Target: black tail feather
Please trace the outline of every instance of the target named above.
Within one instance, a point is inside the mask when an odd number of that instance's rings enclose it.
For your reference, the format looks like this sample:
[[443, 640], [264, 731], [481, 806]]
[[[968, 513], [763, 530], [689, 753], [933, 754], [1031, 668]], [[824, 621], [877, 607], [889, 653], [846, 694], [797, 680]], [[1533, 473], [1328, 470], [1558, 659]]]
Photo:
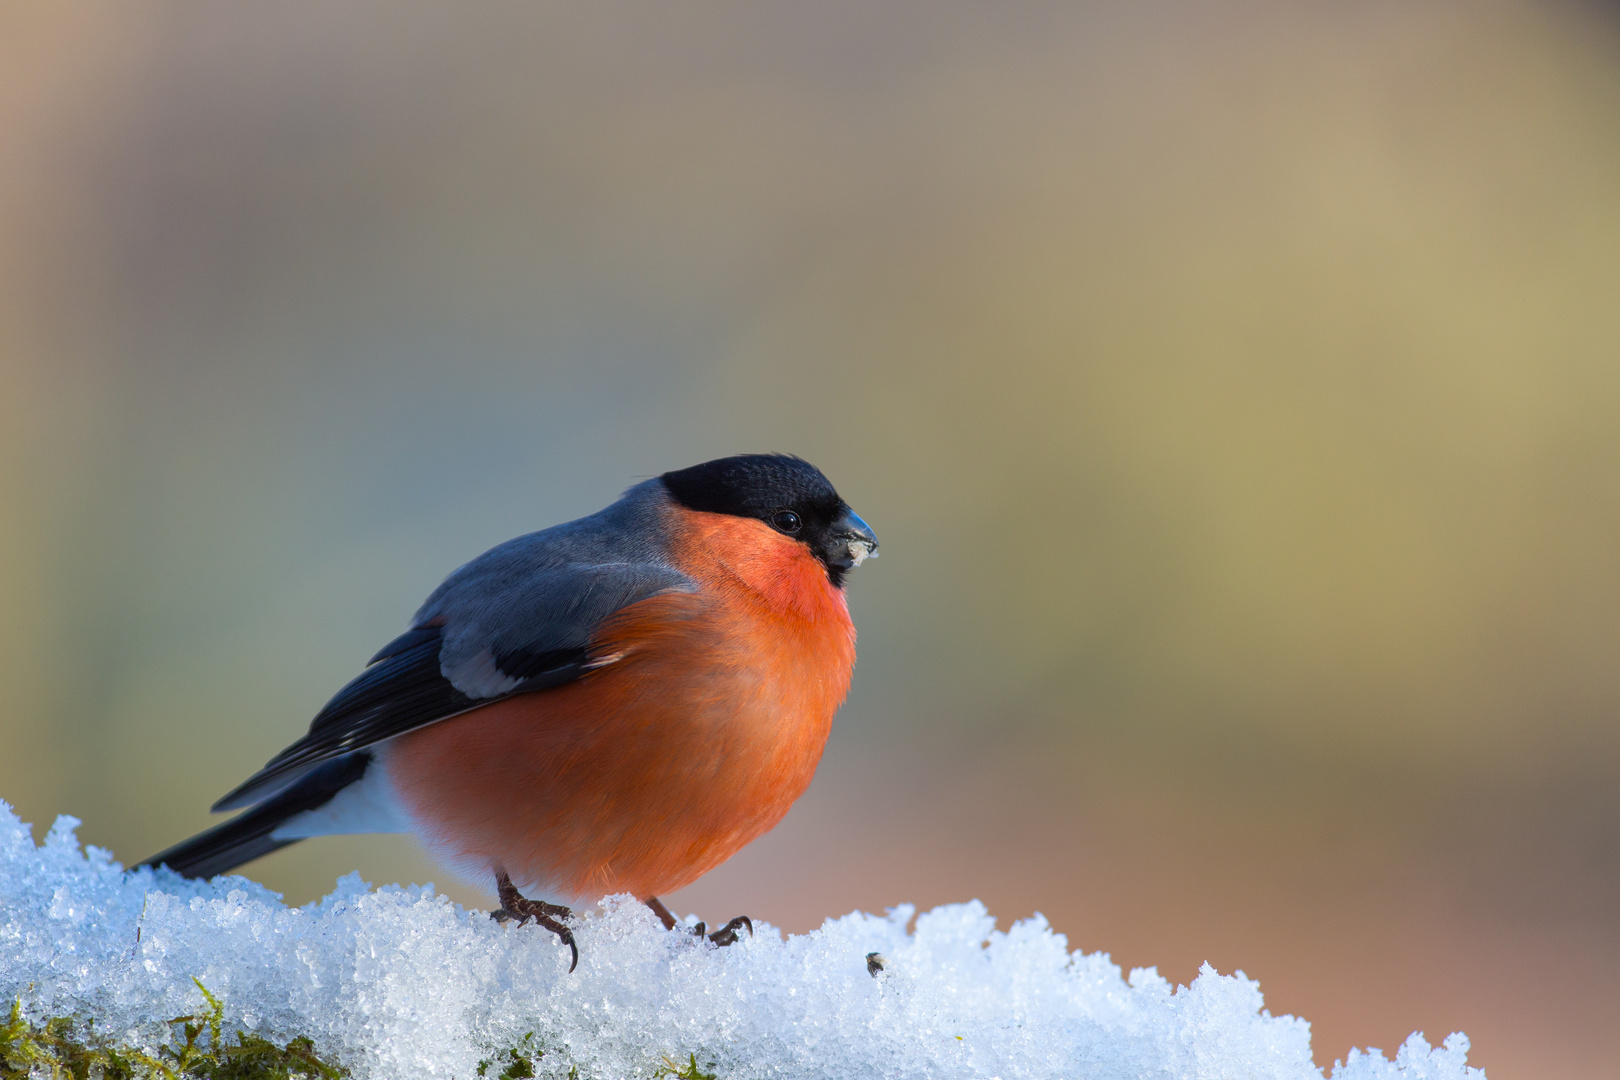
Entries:
[[323, 764], [263, 802], [232, 819], [192, 837], [133, 866], [165, 866], [187, 878], [209, 878], [295, 843], [296, 839], [275, 839], [270, 835], [292, 816], [323, 806], [341, 790], [362, 777], [373, 760], [371, 753], [362, 751]]

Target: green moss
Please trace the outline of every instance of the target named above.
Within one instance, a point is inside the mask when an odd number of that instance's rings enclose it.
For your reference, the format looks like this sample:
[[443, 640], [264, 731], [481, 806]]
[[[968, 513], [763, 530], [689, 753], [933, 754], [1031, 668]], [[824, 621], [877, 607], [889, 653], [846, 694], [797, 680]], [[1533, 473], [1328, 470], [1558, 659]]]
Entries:
[[484, 1077], [493, 1065], [505, 1060], [505, 1067], [497, 1075], [498, 1080], [526, 1080], [535, 1076], [535, 1067], [545, 1051], [533, 1041], [534, 1033], [530, 1032], [525, 1034], [517, 1046], [508, 1048], [503, 1056], [480, 1061], [476, 1069], [477, 1076]]
[[[546, 1052], [541, 1042], [536, 1040], [533, 1032], [529, 1032], [515, 1045], [504, 1050], [492, 1058], [480, 1061], [475, 1072], [480, 1078], [493, 1076], [495, 1080], [530, 1080], [540, 1075], [539, 1069]], [[694, 1054], [689, 1054], [687, 1063], [683, 1064], [667, 1056], [650, 1073], [651, 1079], [672, 1078], [676, 1080], [717, 1080], [717, 1073], [702, 1071]], [[579, 1069], [577, 1065], [570, 1066], [566, 1074], [560, 1072], [561, 1065], [554, 1063], [547, 1076], [565, 1076], [570, 1080], [578, 1080]], [[497, 1066], [503, 1066], [498, 1073], [490, 1073]]]
[[[167, 1020], [171, 1030], [170, 1041], [153, 1053], [118, 1045], [97, 1036], [91, 1026], [72, 1017], [56, 1017], [39, 1024], [23, 1016], [21, 999], [14, 1000], [8, 1021], [0, 1025], [0, 1080], [222, 1080], [347, 1080], [348, 1070], [320, 1059], [309, 1038], [295, 1038], [283, 1046], [239, 1030], [231, 1043], [223, 1038], [223, 1003], [194, 978], [208, 1006], [206, 1011]], [[546, 1050], [530, 1031], [515, 1045], [477, 1064], [476, 1075], [493, 1080], [534, 1080]], [[666, 1056], [650, 1075], [673, 1080], [717, 1080], [717, 1072], [704, 1072], [692, 1053], [685, 1064]], [[568, 1069], [567, 1077], [577, 1080], [578, 1066]]]
[[72, 1017], [57, 1017], [38, 1024], [23, 1017], [20, 999], [14, 1001], [8, 1022], [0, 1026], [0, 1080], [25, 1080], [46, 1075], [53, 1080], [294, 1080], [341, 1080], [348, 1075], [345, 1069], [319, 1059], [309, 1038], [297, 1038], [282, 1046], [240, 1030], [229, 1044], [222, 1037], [223, 1003], [194, 979], [208, 1005], [207, 1012], [170, 1019], [171, 1040], [153, 1055], [134, 1048], [119, 1047], [96, 1037], [86, 1024], [83, 1033]]
[[695, 1058], [695, 1054], [690, 1054], [688, 1063], [684, 1065], [665, 1057], [662, 1066], [653, 1074], [655, 1078], [671, 1077], [675, 1080], [717, 1080], [717, 1073], [705, 1073], [700, 1070]]

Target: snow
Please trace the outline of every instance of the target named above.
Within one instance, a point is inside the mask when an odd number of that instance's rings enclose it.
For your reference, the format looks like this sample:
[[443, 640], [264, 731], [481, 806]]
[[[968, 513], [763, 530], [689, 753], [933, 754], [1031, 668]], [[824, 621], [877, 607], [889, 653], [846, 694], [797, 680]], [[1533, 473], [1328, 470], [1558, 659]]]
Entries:
[[[263, 887], [235, 875], [201, 883], [146, 869], [126, 874], [107, 851], [79, 846], [75, 818], [59, 818], [40, 846], [6, 803], [0, 801], [0, 993], [36, 1018], [67, 1014], [94, 1018], [96, 1030], [130, 1044], [153, 1047], [167, 1035], [163, 1020], [205, 1007], [193, 976], [224, 1001], [227, 1031], [242, 1029], [280, 1041], [305, 1034], [362, 1080], [387, 1077], [475, 1077], [477, 1065], [532, 1037], [546, 1051], [536, 1064], [538, 1076], [651, 1077], [668, 1061], [731, 1077], [969, 1077], [1200, 1078], [1316, 1078], [1305, 1020], [1266, 1013], [1257, 982], [1205, 968], [1189, 987], [1173, 987], [1150, 968], [1123, 975], [1105, 954], [1074, 954], [1038, 915], [1001, 932], [978, 902], [948, 906], [917, 916], [905, 905], [884, 916], [850, 913], [809, 934], [785, 937], [758, 921], [755, 936], [723, 949], [662, 928], [647, 908], [627, 897], [608, 900], [579, 924], [580, 968], [568, 975], [568, 952], [544, 929], [500, 925], [421, 886], [372, 888], [351, 874], [320, 902], [292, 909]], [[1332, 1070], [1333, 1080], [1483, 1080], [1483, 1073], [1466, 1065], [1467, 1039], [1456, 1033], [1436, 1048], [1414, 1033], [1391, 1062], [1379, 1052], [1353, 1052]], [[886, 965], [873, 975], [866, 957], [876, 951]]]

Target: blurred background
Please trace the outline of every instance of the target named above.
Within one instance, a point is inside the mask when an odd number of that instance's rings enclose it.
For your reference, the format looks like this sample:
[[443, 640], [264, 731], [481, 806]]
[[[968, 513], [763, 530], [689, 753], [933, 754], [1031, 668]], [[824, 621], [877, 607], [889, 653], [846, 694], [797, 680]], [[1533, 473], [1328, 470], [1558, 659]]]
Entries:
[[[0, 791], [39, 831], [61, 812], [127, 864], [207, 825], [207, 805], [288, 743], [449, 570], [503, 539], [598, 509], [636, 479], [730, 452], [788, 449], [822, 466], [883, 539], [883, 558], [852, 577], [862, 660], [814, 787], [779, 829], [671, 901], [714, 920], [743, 911], [798, 932], [850, 910], [982, 898], [1006, 925], [1039, 910], [1078, 947], [1187, 982], [1203, 961], [1259, 978], [1270, 1009], [1310, 1019], [1318, 1061], [1464, 1028], [1493, 1079], [1611, 1077], [1620, 1006], [1620, 220], [1620, 10], [1568, 2], [934, 4], [432, 5], [357, 1], [263, 5], [4, 3], [0, 20]], [[314, 840], [247, 868], [296, 904], [356, 867], [372, 882], [434, 880], [464, 903], [490, 904], [398, 838]]]

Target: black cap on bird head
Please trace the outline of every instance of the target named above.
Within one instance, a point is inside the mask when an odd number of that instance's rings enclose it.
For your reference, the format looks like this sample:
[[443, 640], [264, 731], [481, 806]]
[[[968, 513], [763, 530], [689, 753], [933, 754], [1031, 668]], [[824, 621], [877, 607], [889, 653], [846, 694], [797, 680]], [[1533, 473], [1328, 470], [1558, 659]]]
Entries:
[[825, 567], [832, 584], [842, 587], [845, 573], [876, 553], [878, 542], [871, 528], [845, 503], [821, 471], [799, 457], [780, 454], [753, 454], [724, 458], [663, 474], [660, 478], [674, 500], [686, 509], [759, 519], [780, 533], [805, 543]]

